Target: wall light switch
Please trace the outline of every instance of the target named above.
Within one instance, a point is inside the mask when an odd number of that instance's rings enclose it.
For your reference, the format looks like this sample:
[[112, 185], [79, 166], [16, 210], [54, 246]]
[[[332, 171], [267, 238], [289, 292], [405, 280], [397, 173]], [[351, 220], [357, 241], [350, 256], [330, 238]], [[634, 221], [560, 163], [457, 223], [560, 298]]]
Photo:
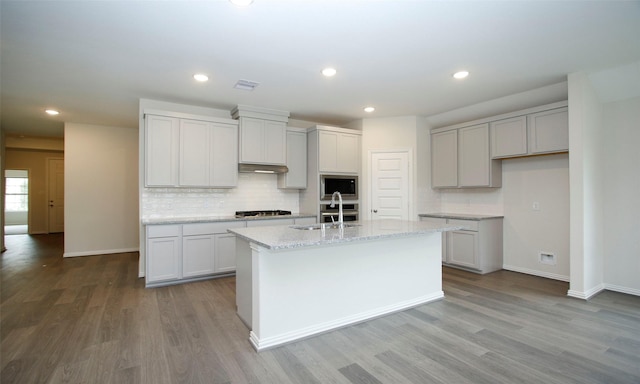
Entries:
[[534, 202], [533, 202], [532, 206], [532, 210], [535, 211], [539, 211], [540, 209], [540, 203], [536, 201]]

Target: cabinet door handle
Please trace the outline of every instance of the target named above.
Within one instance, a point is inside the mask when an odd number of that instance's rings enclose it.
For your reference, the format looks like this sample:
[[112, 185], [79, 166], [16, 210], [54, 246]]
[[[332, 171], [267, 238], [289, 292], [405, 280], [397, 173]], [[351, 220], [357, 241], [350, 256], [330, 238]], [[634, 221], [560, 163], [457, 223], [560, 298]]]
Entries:
[[374, 208], [373, 213], [377, 213], [378, 211], [379, 210], [375, 209]]

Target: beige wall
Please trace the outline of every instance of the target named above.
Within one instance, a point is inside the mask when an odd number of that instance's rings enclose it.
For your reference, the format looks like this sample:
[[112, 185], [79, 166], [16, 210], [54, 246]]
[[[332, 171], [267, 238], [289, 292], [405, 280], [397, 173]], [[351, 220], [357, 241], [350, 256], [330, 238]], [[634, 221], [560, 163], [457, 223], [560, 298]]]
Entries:
[[137, 251], [139, 243], [138, 186], [138, 129], [94, 125], [65, 123], [65, 240], [64, 257]]
[[[504, 216], [503, 238], [504, 268], [507, 269], [565, 281], [569, 281], [569, 165], [568, 154], [551, 155], [502, 160]], [[555, 264], [540, 263], [539, 252], [551, 253], [555, 255]], [[533, 202], [539, 203], [539, 210], [533, 210]]]
[[413, 116], [403, 116], [391, 118], [365, 119], [361, 122], [362, 135], [362, 172], [360, 185], [361, 203], [360, 210], [362, 219], [370, 219], [369, 175], [371, 168], [370, 159], [371, 151], [381, 150], [388, 151], [398, 151], [407, 150], [411, 152], [413, 168], [410, 170], [413, 183], [413, 187], [410, 193], [410, 219], [417, 220], [419, 213], [430, 212], [438, 209], [437, 193], [430, 188], [430, 158], [428, 154], [430, 142], [429, 129], [424, 118]]
[[595, 90], [586, 73], [569, 74], [569, 122], [570, 168], [570, 281], [569, 296], [586, 299], [604, 289], [604, 198], [603, 194], [604, 182], [604, 162], [602, 112], [602, 107]]
[[47, 159], [54, 158], [64, 158], [64, 153], [61, 151], [46, 151], [26, 149], [5, 148], [5, 169], [24, 169], [29, 170], [29, 190], [30, 212], [29, 233], [34, 234], [48, 233], [48, 220], [47, 187]]
[[606, 288], [631, 294], [640, 295], [640, 203], [640, 175], [638, 169], [640, 162], [640, 152], [637, 147], [640, 142], [640, 96], [632, 99], [605, 104], [603, 118], [606, 131], [604, 165], [605, 169], [604, 182], [604, 197], [605, 201], [604, 218], [604, 279]]
[[[0, 201], [0, 249], [3, 253], [6, 250], [4, 240], [4, 215], [1, 213], [4, 212], [4, 197]], [[4, 144], [5, 138], [4, 131], [0, 130], [0, 174], [4, 176], [5, 162], [5, 148]], [[5, 190], [4, 181], [4, 177], [0, 177], [0, 190], [3, 191]], [[1, 195], [4, 196], [4, 191]]]

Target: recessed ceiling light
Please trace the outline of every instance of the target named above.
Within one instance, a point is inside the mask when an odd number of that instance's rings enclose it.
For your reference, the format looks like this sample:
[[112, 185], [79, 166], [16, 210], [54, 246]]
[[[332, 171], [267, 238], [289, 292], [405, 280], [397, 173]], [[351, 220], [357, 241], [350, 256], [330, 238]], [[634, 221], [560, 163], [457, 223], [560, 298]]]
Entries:
[[59, 111], [51, 109], [46, 109], [45, 112], [50, 115], [54, 116], [59, 114]]
[[193, 77], [196, 81], [201, 82], [205, 82], [209, 79], [207, 75], [203, 74], [194, 74]]
[[231, 3], [237, 6], [241, 7], [245, 7], [251, 5], [253, 2], [253, 0], [229, 0]]
[[322, 70], [322, 74], [326, 77], [331, 77], [335, 75], [336, 75], [337, 72], [335, 68], [329, 67]]
[[467, 71], [460, 71], [453, 74], [453, 77], [457, 79], [462, 79], [466, 78], [469, 74], [469, 72]]
[[364, 110], [365, 112], [370, 113], [374, 112], [375, 110], [375, 108], [370, 106], [369, 107], [365, 107]]

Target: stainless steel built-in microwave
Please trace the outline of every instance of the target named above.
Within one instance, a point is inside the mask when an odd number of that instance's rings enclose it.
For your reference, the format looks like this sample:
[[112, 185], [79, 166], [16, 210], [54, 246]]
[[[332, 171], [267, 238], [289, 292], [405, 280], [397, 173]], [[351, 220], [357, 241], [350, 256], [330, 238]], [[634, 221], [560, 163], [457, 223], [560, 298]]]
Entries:
[[341, 194], [343, 200], [358, 200], [358, 176], [352, 175], [320, 175], [320, 200], [331, 200], [332, 194], [337, 191]]

